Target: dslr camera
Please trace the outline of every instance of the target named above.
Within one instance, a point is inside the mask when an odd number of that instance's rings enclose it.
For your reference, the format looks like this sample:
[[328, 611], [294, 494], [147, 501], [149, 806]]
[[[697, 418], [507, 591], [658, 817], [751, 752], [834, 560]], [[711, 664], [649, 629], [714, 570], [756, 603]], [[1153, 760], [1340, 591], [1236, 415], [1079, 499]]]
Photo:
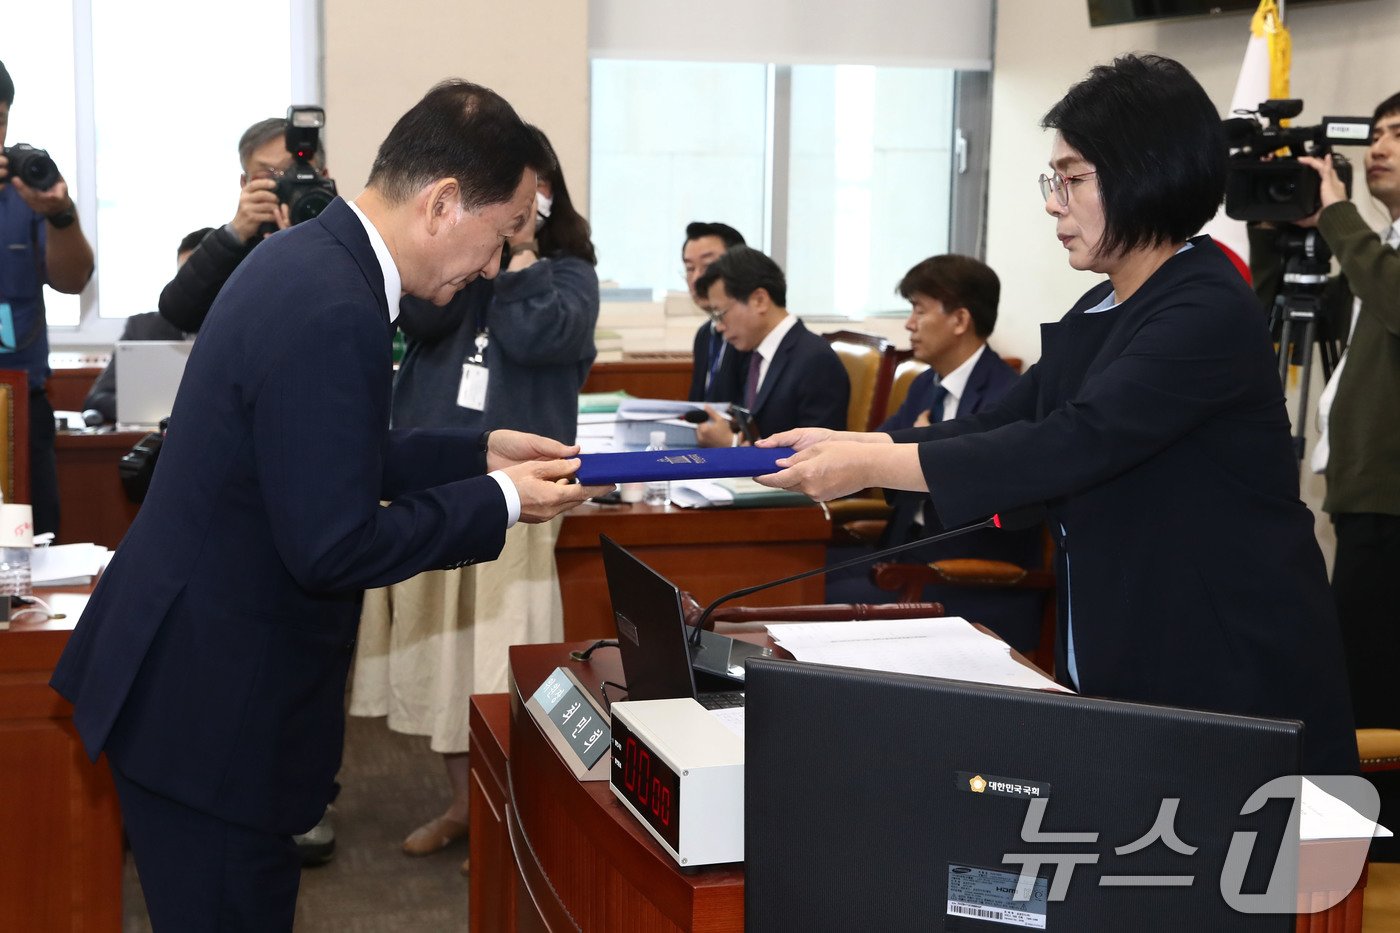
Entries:
[[321, 107], [293, 105], [288, 108], [286, 120], [285, 145], [294, 158], [293, 164], [278, 181], [275, 190], [280, 202], [288, 205], [290, 223], [295, 225], [318, 216], [335, 198], [337, 191], [334, 181], [321, 175], [312, 163], [320, 147], [320, 133], [325, 121], [324, 111]]
[[3, 148], [3, 154], [8, 160], [8, 173], [5, 179], [18, 178], [35, 191], [46, 191], [54, 186], [60, 179], [60, 174], [55, 163], [46, 151], [26, 144], [18, 144]]
[[[1303, 127], [1285, 126], [1283, 122], [1300, 114], [1304, 105], [1302, 99], [1271, 99], [1260, 103], [1257, 111], [1222, 121], [1230, 151], [1225, 200], [1225, 213], [1234, 219], [1250, 222], [1292, 223], [1310, 216], [1320, 209], [1320, 178], [1312, 168], [1297, 161], [1301, 155], [1323, 158], [1336, 145], [1370, 145], [1371, 120], [1367, 117], [1325, 117], [1319, 125]], [[1339, 153], [1333, 156], [1333, 165], [1350, 195], [1352, 180], [1352, 165]]]

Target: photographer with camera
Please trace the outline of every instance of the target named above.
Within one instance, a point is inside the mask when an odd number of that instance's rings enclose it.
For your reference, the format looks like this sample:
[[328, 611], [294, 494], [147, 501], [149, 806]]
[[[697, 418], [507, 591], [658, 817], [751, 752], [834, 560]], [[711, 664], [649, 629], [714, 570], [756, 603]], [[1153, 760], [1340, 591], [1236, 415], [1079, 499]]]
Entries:
[[[298, 168], [298, 159], [289, 146], [289, 123], [287, 118], [269, 118], [250, 126], [239, 139], [238, 150], [242, 170], [237, 208], [233, 219], [207, 236], [160, 294], [158, 309], [164, 319], [187, 334], [197, 332], [220, 289], [243, 260], [268, 235], [309, 217], [294, 216], [284, 195], [288, 186], [280, 183]], [[311, 151], [301, 165], [315, 170], [322, 190], [329, 190], [320, 206], [324, 207], [335, 194], [334, 184], [329, 179], [323, 148], [316, 144], [315, 129], [313, 133]], [[319, 109], [292, 107], [293, 114]]]
[[[1395, 93], [1376, 108], [1364, 161], [1367, 190], [1387, 210], [1391, 224], [1379, 234], [1373, 232], [1352, 202], [1331, 158], [1298, 158], [1320, 176], [1320, 211], [1295, 223], [1300, 227], [1316, 228], [1340, 264], [1342, 274], [1326, 284], [1323, 303], [1340, 309], [1335, 334], [1348, 335], [1345, 352], [1322, 393], [1318, 408], [1321, 437], [1312, 456], [1311, 467], [1327, 476], [1324, 509], [1332, 516], [1337, 544], [1332, 585], [1344, 637], [1355, 715], [1359, 727], [1400, 727], [1391, 678], [1400, 663], [1400, 630], [1393, 607], [1391, 577], [1400, 562], [1400, 383], [1400, 167], [1400, 95]], [[1270, 305], [1279, 286], [1278, 257], [1269, 231], [1251, 228], [1251, 264], [1261, 299]]]
[[63, 293], [79, 294], [94, 273], [94, 254], [80, 227], [68, 186], [45, 151], [28, 146], [5, 147], [9, 114], [16, 90], [7, 69], [0, 63], [0, 363], [0, 365], [0, 369], [25, 370], [29, 386], [30, 495], [36, 532], [58, 532], [59, 500], [54, 444], [56, 419], [44, 388], [50, 374], [46, 315], [42, 287], [46, 284]]

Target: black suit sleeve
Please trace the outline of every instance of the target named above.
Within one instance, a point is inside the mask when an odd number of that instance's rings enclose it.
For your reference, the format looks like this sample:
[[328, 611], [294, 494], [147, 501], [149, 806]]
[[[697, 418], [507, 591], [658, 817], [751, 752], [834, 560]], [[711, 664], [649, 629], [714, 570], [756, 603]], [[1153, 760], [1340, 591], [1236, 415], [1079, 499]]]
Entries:
[[806, 390], [799, 394], [796, 426], [813, 426], [841, 430], [846, 430], [849, 411], [850, 389], [849, 377], [839, 357], [833, 351], [813, 356], [813, 366], [811, 371], [799, 374]]
[[195, 333], [202, 327], [204, 319], [223, 285], [242, 261], [251, 251], [251, 246], [235, 243], [233, 234], [226, 228], [219, 228], [207, 235], [162, 291], [158, 304], [159, 313], [167, 321], [184, 332]]

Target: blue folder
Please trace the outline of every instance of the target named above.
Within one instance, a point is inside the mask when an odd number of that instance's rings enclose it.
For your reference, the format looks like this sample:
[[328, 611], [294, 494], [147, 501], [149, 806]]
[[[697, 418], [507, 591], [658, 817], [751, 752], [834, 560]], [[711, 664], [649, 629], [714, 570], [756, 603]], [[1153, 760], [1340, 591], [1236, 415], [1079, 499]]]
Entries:
[[585, 485], [605, 485], [636, 482], [666, 481], [758, 476], [779, 471], [774, 461], [794, 455], [793, 448], [730, 447], [585, 454], [580, 455], [580, 466], [576, 475], [579, 482]]

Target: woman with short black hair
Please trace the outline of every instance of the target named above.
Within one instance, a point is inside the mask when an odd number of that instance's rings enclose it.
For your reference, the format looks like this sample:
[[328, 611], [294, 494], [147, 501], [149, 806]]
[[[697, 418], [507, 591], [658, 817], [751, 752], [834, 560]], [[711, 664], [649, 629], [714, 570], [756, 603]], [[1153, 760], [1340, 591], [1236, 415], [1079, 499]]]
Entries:
[[997, 512], [1044, 504], [1058, 539], [1057, 575], [1060, 600], [1056, 677], [1086, 694], [1305, 721], [1304, 768], [1313, 773], [1355, 773], [1358, 765], [1339, 631], [1310, 511], [1299, 499], [1298, 468], [1267, 323], [1246, 283], [1208, 236], [1190, 236], [1215, 214], [1224, 190], [1226, 150], [1216, 109], [1188, 70], [1170, 59], [1144, 54], [1097, 67], [1046, 114], [1043, 125], [1056, 131], [1040, 192], [1071, 267], [1106, 275], [1057, 323], [1042, 327], [1042, 358], [994, 408], [970, 417], [887, 434], [798, 429], [761, 442], [799, 449], [764, 481], [827, 500], [871, 485], [928, 492], [942, 525], [954, 528]]

